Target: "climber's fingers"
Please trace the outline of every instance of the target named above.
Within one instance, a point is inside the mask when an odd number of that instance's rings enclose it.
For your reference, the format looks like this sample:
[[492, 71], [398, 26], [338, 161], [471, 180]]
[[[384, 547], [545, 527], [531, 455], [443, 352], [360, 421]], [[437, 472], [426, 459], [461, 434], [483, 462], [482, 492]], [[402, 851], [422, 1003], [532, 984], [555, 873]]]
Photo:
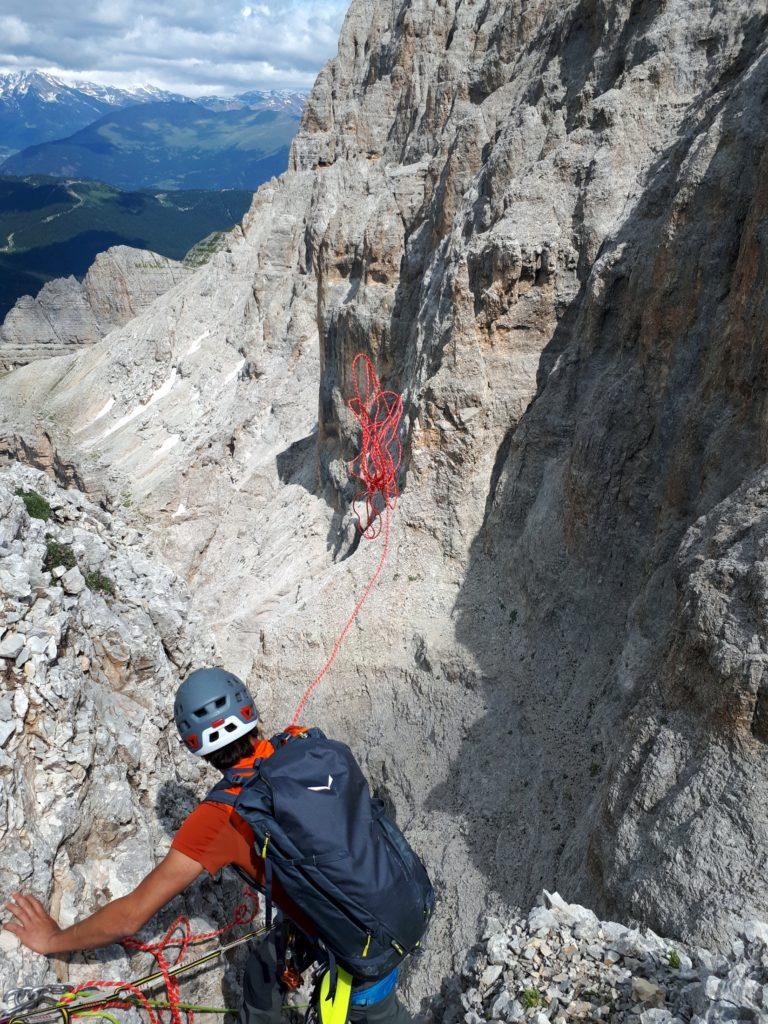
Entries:
[[51, 940], [60, 932], [59, 926], [35, 897], [16, 892], [12, 894], [13, 899], [5, 905], [15, 919], [3, 925], [4, 929], [16, 935], [25, 947], [47, 956], [52, 950]]
[[29, 911], [25, 908], [23, 903], [19, 898], [18, 894], [14, 894], [14, 898], [16, 902], [11, 901], [5, 904], [5, 908], [23, 925], [29, 921], [30, 917]]
[[27, 926], [34, 921], [47, 916], [42, 904], [34, 897], [23, 894], [18, 891], [13, 894], [13, 901], [7, 903], [6, 908], [23, 926]]

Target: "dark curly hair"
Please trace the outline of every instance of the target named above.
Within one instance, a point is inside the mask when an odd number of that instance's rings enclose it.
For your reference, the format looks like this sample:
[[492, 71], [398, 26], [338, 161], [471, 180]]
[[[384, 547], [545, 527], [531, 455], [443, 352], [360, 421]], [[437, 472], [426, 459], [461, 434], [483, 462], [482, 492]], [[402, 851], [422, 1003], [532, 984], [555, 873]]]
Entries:
[[218, 750], [204, 756], [204, 759], [219, 771], [225, 772], [239, 761], [252, 753], [255, 745], [263, 736], [263, 730], [259, 724], [256, 729], [226, 745]]

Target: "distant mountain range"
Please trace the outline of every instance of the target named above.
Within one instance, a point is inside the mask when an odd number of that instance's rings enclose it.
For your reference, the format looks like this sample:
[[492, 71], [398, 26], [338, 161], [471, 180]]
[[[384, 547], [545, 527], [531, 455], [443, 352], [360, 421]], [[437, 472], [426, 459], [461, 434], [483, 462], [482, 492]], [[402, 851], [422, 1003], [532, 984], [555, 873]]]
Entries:
[[[85, 82], [70, 85], [47, 73], [31, 70], [0, 75], [0, 160], [31, 146], [69, 137], [107, 115], [122, 109], [148, 103], [168, 102], [176, 104], [193, 103], [189, 97], [151, 87], [124, 89]], [[251, 110], [255, 112], [269, 110], [299, 118], [307, 95], [293, 91], [250, 91], [233, 97], [205, 96], [194, 101], [196, 105], [215, 112]]]
[[97, 254], [115, 245], [126, 245], [178, 259], [209, 234], [228, 229], [241, 220], [252, 200], [251, 191], [125, 192], [94, 182], [64, 182], [42, 178], [16, 179], [0, 178], [0, 323], [21, 294], [35, 295], [46, 281], [70, 275], [82, 277]]
[[238, 188], [256, 190], [264, 181], [286, 170], [289, 146], [300, 121], [296, 114], [274, 109], [255, 110], [246, 106], [215, 111], [192, 102], [167, 101], [138, 104], [115, 110], [69, 137], [32, 146], [10, 157], [0, 167], [0, 175], [47, 175], [65, 179], [91, 179], [129, 190], [149, 188], [180, 189], [200, 188], [215, 189]]
[[205, 96], [195, 99], [151, 87], [126, 90], [87, 83], [70, 84], [39, 70], [0, 75], [0, 320], [21, 294], [35, 295], [47, 280], [72, 274], [81, 278], [98, 253], [118, 244], [147, 249], [177, 259], [207, 235], [227, 229], [242, 218], [258, 185], [286, 169], [290, 142], [298, 127], [306, 96], [298, 92], [250, 91], [234, 97]]
[[52, 76], [35, 71], [0, 74], [0, 156], [7, 156], [28, 146], [69, 135], [93, 122], [112, 110], [143, 102], [170, 99], [181, 99], [151, 88], [138, 89], [131, 91], [86, 84], [71, 86]]

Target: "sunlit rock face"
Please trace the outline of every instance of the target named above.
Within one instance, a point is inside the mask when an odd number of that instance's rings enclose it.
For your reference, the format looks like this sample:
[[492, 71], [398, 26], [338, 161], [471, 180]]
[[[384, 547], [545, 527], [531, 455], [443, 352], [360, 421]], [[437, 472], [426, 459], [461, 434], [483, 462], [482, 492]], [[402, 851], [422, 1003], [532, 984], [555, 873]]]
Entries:
[[306, 716], [351, 744], [434, 874], [442, 902], [428, 947], [406, 982], [414, 1005], [452, 971], [452, 955], [472, 941], [487, 909], [528, 903], [543, 885], [619, 918], [646, 921], [667, 935], [719, 945], [740, 916], [765, 917], [764, 829], [765, 743], [760, 466], [764, 463], [765, 208], [765, 2], [379, 2], [354, 0], [334, 59], [320, 74], [293, 147], [291, 170], [259, 191], [240, 235], [141, 314], [82, 353], [16, 370], [0, 383], [0, 409], [15, 452], [30, 451], [42, 425], [61, 460], [76, 467], [84, 487], [142, 531], [154, 554], [187, 582], [190, 612], [212, 633], [218, 657], [249, 680], [269, 725], [283, 726], [376, 566], [380, 548], [354, 539], [346, 463], [355, 452], [351, 362], [358, 349], [371, 353], [386, 385], [403, 392], [405, 458], [387, 568]]
[[35, 297], [25, 296], [18, 300], [0, 327], [0, 373], [37, 360], [67, 354], [98, 341], [113, 329], [123, 325], [143, 311], [159, 296], [184, 279], [189, 270], [183, 264], [152, 252], [125, 246], [115, 246], [98, 255], [82, 282], [72, 277], [56, 279], [47, 283]]

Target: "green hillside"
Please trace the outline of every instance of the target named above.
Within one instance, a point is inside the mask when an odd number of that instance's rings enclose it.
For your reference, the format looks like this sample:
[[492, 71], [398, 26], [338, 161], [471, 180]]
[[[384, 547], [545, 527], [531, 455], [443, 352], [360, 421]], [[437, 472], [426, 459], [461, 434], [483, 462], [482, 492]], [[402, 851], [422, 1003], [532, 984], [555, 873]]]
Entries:
[[17, 299], [24, 294], [36, 294], [47, 280], [68, 275], [83, 276], [97, 254], [114, 245], [123, 244], [149, 249], [172, 258], [181, 259], [191, 247], [212, 233], [228, 229], [242, 218], [252, 199], [251, 191], [221, 191], [127, 192], [93, 181], [64, 182], [40, 177], [23, 179], [0, 178], [0, 322]]
[[299, 125], [299, 116], [288, 111], [240, 109], [213, 111], [196, 103], [160, 102], [127, 107], [110, 113], [71, 136], [30, 147], [4, 161], [0, 173], [12, 175], [47, 174], [55, 177], [99, 180], [129, 190], [149, 188], [188, 189], [257, 188], [260, 184], [287, 169], [289, 144]]

